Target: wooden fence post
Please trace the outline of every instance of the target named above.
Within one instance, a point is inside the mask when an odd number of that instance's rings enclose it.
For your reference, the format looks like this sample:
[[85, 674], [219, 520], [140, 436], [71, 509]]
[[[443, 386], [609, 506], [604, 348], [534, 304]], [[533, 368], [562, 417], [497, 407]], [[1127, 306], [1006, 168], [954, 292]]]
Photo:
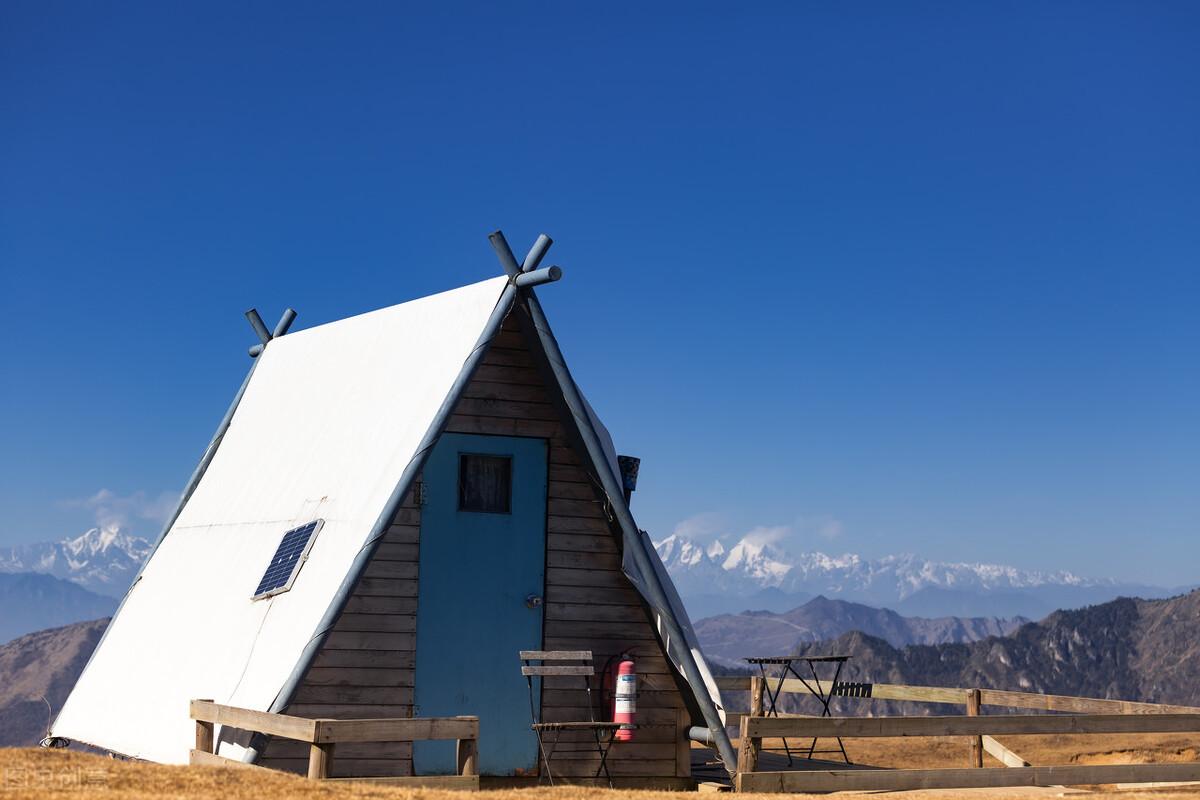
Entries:
[[[970, 736], [969, 767], [983, 768], [983, 741], [981, 735]], [[968, 716], [979, 716], [981, 706], [981, 692], [979, 688], [967, 690], [966, 705], [966, 712]]]
[[320, 780], [329, 777], [334, 748], [334, 743], [314, 743], [310, 744], [310, 750], [307, 777], [312, 780]]
[[[202, 752], [209, 753], [214, 753], [214, 743], [215, 723], [196, 720], [195, 745], [195, 749]], [[206, 699], [201, 702], [213, 702], [212, 700]]]
[[737, 770], [738, 774], [754, 772], [756, 768], [761, 748], [761, 738], [751, 738], [749, 734], [749, 726], [751, 718], [763, 716], [764, 710], [764, 682], [761, 676], [752, 676], [750, 682], [750, 709], [748, 714], [742, 718], [740, 725], [739, 756]]
[[752, 718], [748, 715], [742, 718], [740, 725], [739, 755], [737, 769], [738, 775], [751, 773], [756, 770], [761, 740], [751, 739], [749, 732], [749, 725]]

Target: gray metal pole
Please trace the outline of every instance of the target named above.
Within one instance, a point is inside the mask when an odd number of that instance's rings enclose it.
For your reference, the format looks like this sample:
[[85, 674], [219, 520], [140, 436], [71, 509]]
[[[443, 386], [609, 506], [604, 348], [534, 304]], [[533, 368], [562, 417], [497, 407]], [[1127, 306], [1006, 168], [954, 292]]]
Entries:
[[245, 312], [245, 316], [264, 346], [270, 341], [272, 337], [270, 333], [258, 312], [254, 307]]
[[500, 261], [505, 273], [511, 277], [515, 277], [521, 273], [521, 266], [517, 263], [507, 242], [502, 232], [498, 230], [490, 234], [488, 238]]
[[272, 334], [272, 338], [277, 338], [286, 334], [290, 328], [296, 317], [297, 313], [294, 309], [289, 307], [283, 313]]
[[525, 288], [532, 287], [556, 281], [562, 278], [563, 272], [561, 268], [557, 266], [551, 266], [551, 267], [540, 269], [534, 271], [521, 273], [513, 281], [516, 286]]
[[526, 256], [522, 264], [521, 271], [527, 273], [532, 272], [537, 269], [553, 242], [552, 238], [541, 233]]

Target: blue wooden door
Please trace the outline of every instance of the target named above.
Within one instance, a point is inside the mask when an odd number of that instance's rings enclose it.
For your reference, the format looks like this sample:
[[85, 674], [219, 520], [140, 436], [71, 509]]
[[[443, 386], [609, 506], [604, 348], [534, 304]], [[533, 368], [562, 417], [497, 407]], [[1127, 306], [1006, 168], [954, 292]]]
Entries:
[[[480, 718], [479, 773], [508, 776], [537, 767], [537, 746], [530, 729], [529, 691], [520, 671], [519, 651], [541, 648], [542, 635], [547, 487], [547, 445], [544, 439], [454, 434], [441, 436], [424, 468], [425, 500], [422, 506], [416, 648], [415, 715], [422, 716], [476, 715]], [[414, 774], [453, 774], [456, 768], [453, 742], [414, 742]]]

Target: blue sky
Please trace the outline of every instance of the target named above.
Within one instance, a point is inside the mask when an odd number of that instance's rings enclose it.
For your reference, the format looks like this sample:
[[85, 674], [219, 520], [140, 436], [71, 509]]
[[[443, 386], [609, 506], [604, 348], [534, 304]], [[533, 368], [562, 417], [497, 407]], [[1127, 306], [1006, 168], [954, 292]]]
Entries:
[[777, 528], [789, 548], [993, 561], [1165, 584], [1197, 582], [1200, 534], [1200, 277], [1200, 11], [1191, 3], [637, 4], [4, 3], [0, 15], [0, 487], [0, 545], [64, 537], [105, 517], [152, 536], [166, 499], [181, 488], [246, 369], [253, 336], [240, 313], [253, 304], [272, 322], [286, 304], [309, 326], [497, 274], [485, 234], [502, 227], [518, 251], [547, 231], [567, 278], [540, 292], [573, 369], [624, 450], [645, 459], [634, 511], [656, 537], [682, 526], [709, 535]]

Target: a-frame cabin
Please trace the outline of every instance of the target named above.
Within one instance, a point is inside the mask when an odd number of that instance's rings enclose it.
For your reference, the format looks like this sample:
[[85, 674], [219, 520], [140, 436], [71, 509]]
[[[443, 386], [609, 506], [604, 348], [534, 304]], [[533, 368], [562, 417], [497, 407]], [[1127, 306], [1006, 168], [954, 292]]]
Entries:
[[[636, 662], [638, 696], [634, 740], [613, 745], [607, 763], [617, 785], [683, 788], [691, 785], [690, 739], [707, 739], [733, 767], [719, 697], [673, 587], [646, 536], [633, 524], [611, 440], [571, 378], [532, 286], [559, 278], [559, 268], [537, 269], [550, 241], [543, 236], [519, 266], [499, 233], [492, 236], [506, 276], [286, 336], [289, 314], [272, 335], [252, 316], [261, 339], [256, 362], [166, 529], [53, 727], [54, 735], [165, 763], [186, 761], [192, 735], [186, 702], [199, 696], [247, 708], [315, 718], [352, 718], [473, 715], [480, 717], [479, 770], [483, 776], [533, 777], [542, 769], [530, 725], [530, 694], [517, 657], [520, 650], [591, 650], [598, 670], [625, 654]], [[339, 744], [332, 776], [439, 774], [453, 769], [453, 754], [443, 743]], [[269, 767], [303, 773], [309, 753], [302, 744], [223, 730], [218, 752]], [[606, 712], [598, 695], [591, 710], [578, 677], [545, 677], [532, 698], [544, 721], [575, 721]], [[589, 732], [565, 733], [553, 758], [555, 779], [594, 780], [599, 758]]]

